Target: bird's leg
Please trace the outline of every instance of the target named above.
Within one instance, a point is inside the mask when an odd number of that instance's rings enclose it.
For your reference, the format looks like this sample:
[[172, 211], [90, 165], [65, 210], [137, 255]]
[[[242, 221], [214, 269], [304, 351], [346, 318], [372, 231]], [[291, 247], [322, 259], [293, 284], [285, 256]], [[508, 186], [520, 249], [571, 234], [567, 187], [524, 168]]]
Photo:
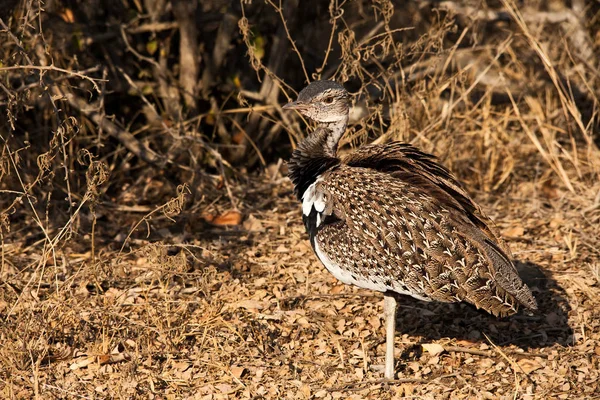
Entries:
[[385, 370], [385, 379], [394, 380], [394, 348], [395, 326], [396, 309], [397, 305], [396, 299], [390, 295], [384, 295], [384, 310], [386, 333], [386, 347]]

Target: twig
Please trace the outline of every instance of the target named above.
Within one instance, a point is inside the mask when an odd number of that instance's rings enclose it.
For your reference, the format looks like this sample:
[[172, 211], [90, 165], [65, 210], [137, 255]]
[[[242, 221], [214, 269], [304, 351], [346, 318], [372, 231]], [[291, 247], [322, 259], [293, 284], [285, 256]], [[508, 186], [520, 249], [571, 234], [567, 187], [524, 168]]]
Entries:
[[141, 25], [137, 27], [131, 28], [126, 28], [127, 33], [134, 34], [150, 32], [159, 32], [161, 31], [177, 29], [179, 26], [178, 22], [174, 21], [169, 22], [154, 22]]
[[[52, 83], [56, 84], [56, 83], [73, 77], [74, 76], [78, 77], [82, 77], [82, 79], [92, 79], [98, 82], [108, 82], [108, 80], [96, 78], [89, 78], [86, 74], [99, 71], [102, 67], [99, 65], [93, 67], [85, 69], [86, 70], [77, 71], [74, 73], [70, 73], [65, 76], [60, 76], [52, 79]], [[15, 88], [15, 92], [19, 93], [26, 90], [39, 86], [41, 84], [38, 82], [27, 84], [16, 89]], [[60, 69], [46, 67], [43, 69], [54, 70], [61, 72]], [[12, 95], [11, 93], [8, 95]], [[81, 74], [81, 76], [78, 75]]]
[[196, 107], [195, 97], [198, 78], [198, 57], [197, 30], [195, 21], [196, 7], [196, 2], [185, 0], [177, 0], [172, 2], [173, 12], [179, 25], [180, 40], [179, 41], [179, 78], [180, 92], [187, 108], [195, 111]]
[[139, 59], [147, 62], [162, 70], [162, 68], [158, 62], [152, 58], [144, 56], [134, 49], [130, 44], [127, 38], [125, 26], [121, 26], [120, 28], [121, 36], [126, 46], [126, 49]]
[[246, 113], [250, 113], [264, 111], [271, 111], [277, 107], [274, 105], [257, 105], [259, 106], [243, 107], [239, 108], [222, 110], [212, 111], [207, 112], [196, 116], [185, 121], [185, 125], [190, 125], [188, 124], [194, 123], [210, 115], [216, 116], [230, 114]]
[[[311, 82], [305, 66], [303, 58], [295, 43], [295, 42], [292, 38], [287, 25], [286, 18], [283, 13], [282, 0], [279, 0], [279, 6], [275, 5], [272, 0], [266, 0], [276, 11], [279, 15], [282, 22], [283, 29], [284, 29], [288, 39], [294, 51], [297, 55], [301, 65], [306, 81], [307, 82]], [[294, 11], [298, 8], [298, 4], [297, 0], [288, 0], [287, 8], [293, 10], [287, 14], [292, 17]], [[277, 57], [281, 59], [280, 54], [276, 54]]]
[[463, 353], [482, 356], [488, 357], [492, 357], [494, 354], [493, 352], [489, 351], [474, 349], [469, 348], [460, 346], [443, 346], [446, 352]]
[[44, 383], [43, 382], [42, 386], [48, 389], [52, 389], [56, 390], [74, 397], [77, 397], [83, 399], [93, 399], [93, 397], [85, 396], [73, 391], [66, 390], [57, 386], [52, 385]]
[[231, 203], [234, 209], [234, 210], [238, 210], [237, 204], [229, 186], [225, 172], [224, 165], [224, 161], [220, 153], [216, 151], [213, 150], [212, 153], [217, 159], [217, 160], [226, 190]]
[[413, 378], [399, 378], [391, 380], [383, 379], [370, 380], [357, 382], [348, 383], [347, 385], [329, 388], [325, 389], [329, 392], [337, 392], [353, 390], [359, 389], [367, 384], [369, 386], [381, 384], [391, 384], [414, 383], [421, 384], [432, 383], [439, 380], [447, 378], [455, 377], [457, 374], [446, 374], [431, 379]]
[[177, 188], [177, 196], [172, 198], [164, 204], [155, 208], [155, 209], [150, 212], [142, 217], [133, 227], [129, 232], [127, 236], [124, 240], [118, 254], [120, 256], [124, 249], [128, 241], [133, 233], [141, 223], [149, 221], [152, 216], [157, 212], [162, 211], [167, 218], [172, 219], [166, 214], [169, 212], [175, 211], [176, 213], [180, 213], [184, 203], [185, 197], [189, 192], [189, 187], [185, 184], [181, 185]]
[[63, 73], [68, 75], [71, 77], [77, 77], [81, 79], [87, 80], [92, 83], [95, 90], [100, 94], [100, 90], [96, 82], [98, 81], [102, 81], [102, 79], [96, 78], [92, 78], [84, 74], [84, 72], [99, 70], [99, 66], [94, 67], [83, 71], [71, 71], [51, 65], [50, 66], [28, 65], [16, 65], [18, 66], [0, 67], [0, 71], [21, 70], [28, 70], [51, 71], [55, 71]]
[[1, 17], [0, 19], [0, 25], [6, 32], [11, 38], [15, 44], [19, 49], [29, 64], [33, 67], [34, 63], [29, 56], [25, 50], [20, 40], [16, 37], [5, 23]]
[[[114, 137], [126, 147], [130, 151], [141, 159], [153, 165], [161, 167], [165, 164], [166, 159], [153, 151], [139, 141], [130, 133], [119, 128], [116, 124], [105, 118], [100, 114], [95, 103], [91, 104], [70, 92], [61, 93], [61, 95], [65, 97], [71, 106], [84, 114], [97, 125], [106, 131], [109, 135]], [[59, 94], [61, 90], [55, 87]]]
[[484, 333], [483, 334], [487, 340], [498, 353], [510, 364], [512, 369], [514, 373], [515, 383], [515, 387], [516, 385], [515, 391], [517, 391], [520, 385], [519, 384], [517, 373], [517, 369], [521, 371], [526, 377], [526, 378], [530, 380], [528, 376], [523, 370], [520, 365], [511, 359], [489, 338], [489, 336]]
[[[328, 59], [332, 49], [333, 39], [337, 29], [337, 19], [343, 15], [343, 9], [333, 7], [336, 5], [336, 0], [330, 0], [329, 11], [331, 19], [330, 18], [331, 28], [328, 44], [323, 61], [320, 68], [317, 69], [317, 73], [321, 74], [327, 64]], [[337, 15], [334, 15], [334, 11], [339, 11]], [[323, 76], [320, 77], [323, 78]]]
[[252, 147], [255, 151], [263, 167], [266, 167], [267, 164], [260, 150], [246, 131], [234, 118], [229, 118], [229, 119], [232, 123], [239, 131], [243, 133], [244, 136], [248, 141]]

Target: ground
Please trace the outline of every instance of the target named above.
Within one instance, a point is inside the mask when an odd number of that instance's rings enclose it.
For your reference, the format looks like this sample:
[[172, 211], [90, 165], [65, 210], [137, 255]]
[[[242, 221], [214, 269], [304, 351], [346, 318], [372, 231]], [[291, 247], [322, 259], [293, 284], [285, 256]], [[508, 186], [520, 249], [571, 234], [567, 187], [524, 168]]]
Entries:
[[[596, 398], [600, 393], [598, 378], [600, 366], [599, 253], [594, 244], [598, 236], [598, 184], [576, 196], [559, 189], [543, 190], [524, 184], [503, 195], [474, 194], [509, 241], [524, 279], [531, 285], [540, 307], [534, 315], [519, 315], [500, 320], [466, 305], [426, 303], [408, 298], [402, 299], [397, 317], [395, 382], [383, 382], [384, 336], [381, 294], [340, 284], [317, 262], [305, 235], [299, 206], [293, 196], [290, 182], [278, 175], [274, 179], [265, 173], [231, 189], [240, 212], [226, 210], [233, 206], [222, 188], [202, 217], [191, 208], [170, 220], [165, 215], [150, 221], [155, 237], [132, 244], [132, 252], [121, 252], [116, 240], [96, 245], [101, 250], [95, 255], [72, 248], [61, 249], [62, 259], [48, 260], [41, 272], [21, 273], [5, 262], [1, 271], [19, 278], [5, 285], [0, 310], [4, 317], [0, 332], [5, 369], [0, 386], [4, 398], [152, 398], [229, 399], [240, 398], [290, 399], [511, 398]], [[20, 249], [22, 258], [35, 258], [20, 243], [3, 248], [6, 259]], [[131, 212], [124, 224], [132, 224], [143, 218]], [[109, 208], [99, 206], [98, 213], [108, 213]], [[241, 225], [234, 225], [240, 215], [245, 218]]]

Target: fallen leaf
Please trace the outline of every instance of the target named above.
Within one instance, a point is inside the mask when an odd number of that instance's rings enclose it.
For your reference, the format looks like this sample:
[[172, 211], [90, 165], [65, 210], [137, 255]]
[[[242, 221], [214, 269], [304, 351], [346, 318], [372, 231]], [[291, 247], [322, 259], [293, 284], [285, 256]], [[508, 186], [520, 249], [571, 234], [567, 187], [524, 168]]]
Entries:
[[246, 135], [241, 131], [239, 131], [233, 135], [232, 138], [232, 142], [236, 144], [242, 144], [244, 141]]
[[88, 356], [72, 364], [68, 367], [72, 370], [75, 370], [86, 367], [95, 361], [95, 357], [91, 356]]
[[259, 220], [252, 215], [249, 215], [246, 219], [243, 224], [244, 229], [251, 232], [264, 232], [265, 230], [260, 220]]
[[311, 390], [309, 385], [305, 384], [303, 384], [300, 388], [300, 392], [306, 399], [310, 398], [311, 394]]
[[559, 191], [556, 184], [553, 179], [546, 179], [542, 184], [542, 192], [547, 198], [551, 199], [555, 199], [559, 197], [560, 195]]
[[433, 356], [436, 356], [440, 354], [445, 351], [444, 347], [442, 345], [434, 343], [426, 343], [428, 344], [423, 344], [421, 345], [424, 350], [428, 352]]
[[435, 365], [439, 364], [440, 359], [439, 356], [434, 356], [426, 363], [430, 365]]
[[259, 310], [264, 308], [264, 303], [260, 301], [252, 300], [243, 300], [236, 303], [237, 308], [244, 308], [250, 310]]
[[204, 218], [206, 221], [219, 226], [229, 226], [238, 225], [241, 223], [242, 217], [241, 213], [235, 210], [231, 210], [216, 216], [213, 216], [209, 214], [205, 214]]
[[523, 358], [525, 359], [520, 359], [517, 363], [523, 371], [524, 373], [528, 374], [538, 369], [542, 368], [541, 364], [535, 360], [529, 359]]
[[523, 227], [519, 225], [503, 230], [503, 236], [510, 237], [520, 237], [524, 235], [525, 231]]
[[283, 245], [279, 245], [275, 250], [276, 253], [288, 253], [289, 251], [289, 249]]
[[230, 369], [231, 373], [236, 379], [240, 379], [244, 373], [246, 368], [237, 366], [232, 366]]
[[127, 361], [130, 359], [129, 355], [125, 353], [117, 353], [119, 354], [114, 354], [102, 355], [98, 356], [97, 361], [99, 365], [112, 364]]
[[221, 383], [223, 384], [218, 384], [214, 386], [221, 392], [221, 393], [226, 394], [233, 392], [233, 388], [231, 385]]
[[68, 8], [65, 8], [63, 12], [59, 14], [63, 21], [67, 23], [73, 23], [75, 22], [75, 18], [74, 14], [72, 10]]

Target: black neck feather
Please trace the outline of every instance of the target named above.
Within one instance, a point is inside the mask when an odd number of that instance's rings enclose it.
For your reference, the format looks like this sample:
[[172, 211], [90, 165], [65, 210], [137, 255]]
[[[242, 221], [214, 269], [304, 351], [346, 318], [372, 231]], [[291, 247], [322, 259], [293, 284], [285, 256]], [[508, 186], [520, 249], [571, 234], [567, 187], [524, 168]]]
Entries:
[[327, 146], [327, 142], [330, 131], [325, 128], [318, 128], [317, 130], [301, 142], [298, 147], [293, 153], [288, 164], [289, 171], [288, 175], [294, 185], [294, 190], [299, 201], [308, 187], [315, 182], [318, 176], [329, 170], [334, 168], [340, 164], [340, 159], [331, 155], [330, 151]]

